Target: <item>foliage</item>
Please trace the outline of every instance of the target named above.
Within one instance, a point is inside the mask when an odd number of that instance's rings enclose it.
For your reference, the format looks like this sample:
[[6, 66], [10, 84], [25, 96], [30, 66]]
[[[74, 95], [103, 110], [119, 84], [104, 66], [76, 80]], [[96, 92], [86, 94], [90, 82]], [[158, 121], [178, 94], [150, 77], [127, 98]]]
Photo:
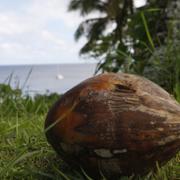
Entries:
[[6, 116], [7, 114], [11, 116], [18, 115], [18, 116], [24, 114], [22, 113], [33, 114], [39, 114], [39, 115], [43, 114], [47, 112], [50, 106], [59, 96], [58, 94], [54, 93], [53, 93], [49, 95], [42, 95], [38, 94], [33, 97], [27, 96], [23, 96], [22, 91], [19, 89], [12, 89], [10, 85], [2, 84], [0, 84], [0, 100], [1, 110], [3, 110], [1, 114], [1, 116]]
[[173, 95], [174, 95], [176, 99], [180, 102], [180, 46], [175, 44], [172, 42], [165, 46], [161, 47], [158, 49], [156, 51], [149, 60], [149, 64], [145, 68], [143, 75], [155, 82], [159, 84], [159, 85], [163, 87], [169, 92]]
[[[76, 40], [83, 36], [85, 36], [87, 40], [86, 44], [80, 49], [80, 54], [90, 56], [99, 59], [99, 63], [96, 71], [102, 70], [103, 71], [111, 71], [116, 72], [120, 70], [126, 71], [131, 69], [135, 70], [137, 74], [142, 74], [147, 62], [146, 61], [151, 55], [154, 48], [164, 43], [164, 37], [166, 36], [167, 32], [165, 17], [165, 10], [167, 6], [168, 0], [161, 1], [149, 0], [147, 4], [143, 7], [137, 8], [133, 5], [134, 1], [132, 0], [105, 0], [107, 1], [101, 0], [96, 1], [88, 0], [90, 1], [80, 0], [71, 0], [69, 7], [69, 11], [79, 11], [82, 16], [86, 16], [94, 12], [98, 13], [97, 18], [90, 18], [85, 20], [81, 23], [76, 31], [75, 36]], [[127, 55], [128, 59], [123, 55], [118, 52], [122, 52]]]
[[[93, 12], [98, 12], [99, 14], [98, 18], [87, 19], [80, 24], [75, 34], [75, 38], [78, 39], [82, 36], [87, 37], [87, 42], [80, 51], [80, 54], [93, 57], [99, 60], [96, 72], [100, 71], [115, 72], [121, 71], [138, 74], [145, 76], [158, 84], [175, 96], [178, 101], [180, 101], [180, 48], [179, 18], [178, 20], [180, 6], [177, 1], [173, 0], [170, 1], [166, 0], [148, 0], [145, 6], [138, 8], [133, 6], [133, 0], [126, 1], [122, 0], [90, 1], [86, 4], [84, 0], [72, 0], [69, 6], [69, 10], [80, 11], [81, 16], [86, 16]], [[114, 26], [110, 28], [113, 24]]]

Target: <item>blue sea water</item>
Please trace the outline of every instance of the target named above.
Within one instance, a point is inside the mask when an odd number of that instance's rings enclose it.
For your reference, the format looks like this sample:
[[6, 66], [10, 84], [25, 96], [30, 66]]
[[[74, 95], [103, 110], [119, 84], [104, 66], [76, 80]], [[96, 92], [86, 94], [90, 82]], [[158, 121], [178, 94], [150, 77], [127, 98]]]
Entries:
[[60, 94], [65, 92], [82, 81], [92, 76], [93, 76], [94, 72], [95, 72], [96, 64], [60, 64], [58, 65], [32, 65], [0, 66], [0, 83], [4, 83], [8, 84], [8, 83], [14, 88], [20, 88], [22, 89], [24, 94], [34, 95], [35, 94], [40, 94], [56, 92]]

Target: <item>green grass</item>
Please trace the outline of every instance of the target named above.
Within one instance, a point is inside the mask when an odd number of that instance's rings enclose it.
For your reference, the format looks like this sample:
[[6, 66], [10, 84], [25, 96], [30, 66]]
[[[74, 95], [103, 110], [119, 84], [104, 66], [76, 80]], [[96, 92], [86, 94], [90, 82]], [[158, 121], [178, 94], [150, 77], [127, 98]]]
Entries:
[[[10, 90], [4, 94], [1, 88], [0, 105], [0, 179], [15, 179], [19, 180], [24, 179], [32, 180], [37, 179], [62, 179], [66, 180], [87, 179], [91, 179], [87, 175], [83, 170], [79, 171], [71, 169], [66, 163], [61, 160], [56, 154], [47, 142], [44, 133], [44, 120], [49, 107], [58, 97], [57, 95], [49, 96], [39, 96], [32, 100], [32, 98], [26, 97], [22, 98], [21, 93], [13, 95], [15, 92]], [[134, 179], [144, 179], [171, 180], [180, 179], [180, 153], [175, 158], [170, 161], [167, 165], [161, 168], [157, 167], [157, 172], [155, 173], [150, 172], [146, 177], [124, 177], [118, 178], [123, 180]], [[102, 179], [106, 179], [103, 176]]]

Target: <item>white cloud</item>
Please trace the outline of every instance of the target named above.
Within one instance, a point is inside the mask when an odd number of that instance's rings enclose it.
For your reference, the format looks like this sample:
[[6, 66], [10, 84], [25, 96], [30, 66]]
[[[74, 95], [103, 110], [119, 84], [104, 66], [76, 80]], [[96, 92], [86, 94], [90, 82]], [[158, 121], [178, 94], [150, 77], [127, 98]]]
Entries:
[[70, 29], [74, 31], [77, 26], [81, 21], [81, 20], [80, 16], [76, 13], [68, 13], [67, 10], [67, 5], [69, 1], [70, 0], [64, 1], [66, 0], [32, 0], [31, 3], [27, 3], [27, 5], [24, 9], [23, 13], [11, 10], [1, 12], [0, 15], [0, 34], [7, 35], [11, 35], [24, 33], [31, 32], [36, 32], [34, 33], [40, 32], [47, 26], [49, 22], [54, 21], [58, 21], [62, 26], [67, 26], [67, 28], [72, 28]]
[[70, 0], [33, 0], [31, 5], [28, 7], [27, 12], [42, 21], [46, 21], [52, 19], [60, 20], [67, 26], [73, 28], [77, 26], [81, 21], [83, 19], [76, 13], [72, 13], [74, 12], [68, 13], [67, 10], [68, 4]]
[[75, 53], [77, 56], [79, 51], [79, 50], [83, 43], [84, 43], [83, 39], [79, 44], [76, 44], [76, 43], [72, 41], [73, 42], [68, 43], [68, 41], [66, 41], [58, 36], [57, 34], [53, 34], [53, 33], [46, 30], [43, 30], [41, 33], [43, 39], [49, 43], [51, 43], [51, 47], [50, 45], [49, 50], [53, 51], [53, 53], [61, 53], [61, 54], [63, 53], [68, 55], [72, 55], [73, 58]]
[[46, 30], [43, 30], [42, 33], [42, 37], [43, 39], [54, 43], [58, 45], [59, 46], [63, 47], [66, 46], [66, 43], [64, 42], [65, 41], [57, 37], [52, 33]]
[[15, 50], [16, 52], [16, 50], [21, 48], [21, 45], [17, 43], [1, 43], [0, 46], [0, 50], [5, 50], [3, 51], [10, 50]]
[[13, 14], [0, 13], [0, 34], [5, 35], [9, 35], [20, 34], [24, 32], [25, 32], [30, 29], [30, 27], [26, 27], [27, 23], [23, 22], [21, 22], [21, 18]]
[[[78, 52], [80, 48], [84, 42], [84, 39], [78, 43], [74, 42], [73, 35], [75, 30], [77, 26], [83, 19], [76, 13], [71, 13], [67, 12], [67, 5], [70, 0], [32, 0], [28, 1], [24, 1], [21, 8], [11, 8], [3, 9], [3, 11], [0, 11], [0, 57], [1, 61], [0, 64], [8, 64], [12, 62], [21, 63], [26, 63], [53, 62], [51, 63], [58, 62], [78, 62], [79, 60]], [[19, 5], [17, 2], [17, 6]]]

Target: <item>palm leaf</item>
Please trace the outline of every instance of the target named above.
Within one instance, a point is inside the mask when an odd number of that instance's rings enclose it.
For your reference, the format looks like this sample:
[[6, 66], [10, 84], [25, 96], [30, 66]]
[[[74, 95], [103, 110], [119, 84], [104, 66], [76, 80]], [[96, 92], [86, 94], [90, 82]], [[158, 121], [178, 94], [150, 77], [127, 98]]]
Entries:
[[71, 11], [80, 11], [80, 14], [83, 16], [88, 14], [93, 11], [98, 11], [102, 12], [105, 11], [105, 7], [104, 9], [105, 3], [103, 1], [97, 0], [96, 1], [90, 0], [72, 0], [69, 5], [68, 10]]
[[91, 39], [91, 40], [95, 39], [97, 40], [101, 36], [103, 32], [106, 28], [106, 26], [108, 21], [108, 17], [103, 17], [99, 18], [92, 18], [84, 21], [80, 24], [75, 33], [75, 40], [79, 40], [79, 38], [83, 35], [84, 35], [88, 38], [86, 39]]

